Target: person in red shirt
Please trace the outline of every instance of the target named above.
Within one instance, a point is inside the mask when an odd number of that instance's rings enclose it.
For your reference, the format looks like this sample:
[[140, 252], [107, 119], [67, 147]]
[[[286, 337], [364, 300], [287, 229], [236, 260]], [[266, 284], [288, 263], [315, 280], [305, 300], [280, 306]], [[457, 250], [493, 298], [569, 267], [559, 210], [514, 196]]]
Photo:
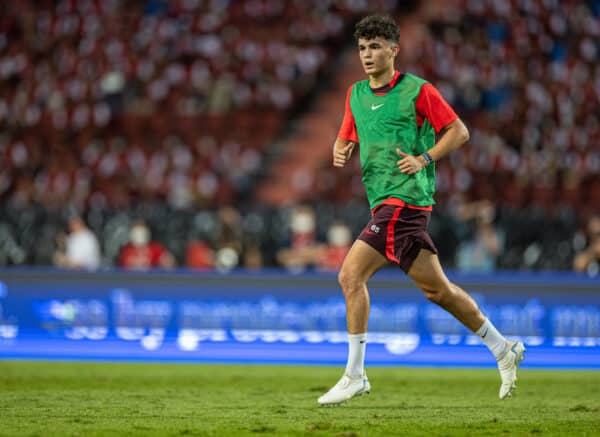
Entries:
[[523, 358], [525, 347], [521, 341], [507, 340], [482, 313], [474, 299], [446, 277], [438, 259], [436, 247], [427, 231], [435, 194], [435, 162], [462, 146], [469, 138], [468, 130], [436, 89], [425, 80], [409, 73], [402, 74], [394, 69], [394, 62], [399, 50], [400, 30], [392, 18], [372, 14], [356, 24], [355, 35], [360, 60], [368, 79], [356, 82], [348, 92], [343, 123], [332, 148], [333, 167], [345, 167], [356, 147], [359, 151], [363, 183], [373, 215], [344, 259], [338, 278], [345, 300], [348, 337], [348, 359], [344, 375], [332, 388], [316, 400], [321, 405], [337, 404], [371, 391], [371, 387], [364, 368], [369, 312], [368, 280], [380, 269], [392, 262], [399, 266], [415, 283], [430, 301], [442, 307], [480, 338], [496, 358], [502, 382], [499, 392], [500, 399], [508, 398], [515, 387], [517, 369]]
[[352, 234], [348, 226], [341, 222], [332, 223], [327, 232], [327, 244], [323, 245], [317, 256], [317, 265], [320, 270], [329, 271], [339, 271], [347, 254], [351, 248], [352, 242]]
[[215, 263], [215, 255], [214, 251], [207, 242], [198, 238], [193, 240], [188, 244], [186, 252], [186, 264], [188, 268], [203, 270], [213, 270]]
[[136, 269], [143, 270], [153, 268], [173, 268], [176, 264], [173, 255], [159, 242], [155, 241], [151, 241], [151, 233], [146, 223], [142, 220], [136, 220], [131, 227], [129, 237], [131, 241], [121, 248], [119, 256], [119, 266], [126, 269]]
[[317, 239], [316, 218], [314, 209], [308, 205], [300, 205], [295, 207], [292, 211], [290, 219], [290, 241], [289, 246], [278, 251], [277, 256], [277, 261], [287, 269], [291, 271], [300, 272], [310, 267], [315, 267], [317, 255], [320, 250], [321, 246]]

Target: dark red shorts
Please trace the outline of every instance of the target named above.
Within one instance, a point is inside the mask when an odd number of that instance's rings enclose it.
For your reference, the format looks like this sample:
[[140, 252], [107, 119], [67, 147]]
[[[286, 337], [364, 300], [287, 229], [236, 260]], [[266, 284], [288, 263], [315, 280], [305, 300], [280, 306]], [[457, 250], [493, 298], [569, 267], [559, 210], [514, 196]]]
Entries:
[[361, 233], [358, 238], [371, 246], [392, 262], [397, 264], [407, 273], [422, 248], [437, 254], [438, 252], [427, 230], [431, 215], [431, 211], [420, 210], [391, 205], [383, 205], [376, 209], [371, 219]]

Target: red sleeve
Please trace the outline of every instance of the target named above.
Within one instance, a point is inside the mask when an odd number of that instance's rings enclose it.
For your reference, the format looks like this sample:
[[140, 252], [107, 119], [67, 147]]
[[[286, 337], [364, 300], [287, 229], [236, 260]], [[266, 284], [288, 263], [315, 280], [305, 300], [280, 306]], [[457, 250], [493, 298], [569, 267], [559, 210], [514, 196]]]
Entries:
[[165, 252], [166, 250], [164, 246], [161, 243], [157, 242], [151, 242], [149, 246], [150, 252], [151, 262], [151, 266], [156, 267], [160, 266], [160, 259]]
[[132, 265], [132, 247], [128, 244], [124, 246], [123, 246], [120, 252], [119, 257], [119, 266], [125, 268], [130, 268]]
[[353, 115], [351, 111], [350, 102], [350, 98], [352, 90], [352, 86], [350, 86], [348, 90], [346, 98], [345, 107], [344, 117], [340, 129], [338, 133], [338, 138], [351, 141], [358, 143], [358, 137], [355, 122]]
[[428, 83], [422, 86], [415, 104], [417, 113], [429, 121], [437, 133], [441, 131], [445, 127], [457, 119], [459, 119], [457, 115], [448, 103], [444, 99], [437, 89], [432, 85]]

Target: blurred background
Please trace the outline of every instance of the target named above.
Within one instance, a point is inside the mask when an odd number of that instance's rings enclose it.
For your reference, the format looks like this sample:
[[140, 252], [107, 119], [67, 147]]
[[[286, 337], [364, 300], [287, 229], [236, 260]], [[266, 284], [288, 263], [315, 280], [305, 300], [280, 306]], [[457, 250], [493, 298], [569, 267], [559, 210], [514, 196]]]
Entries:
[[331, 168], [331, 148], [341, 121], [347, 87], [364, 77], [352, 36], [354, 23], [369, 12], [392, 14], [401, 25], [401, 49], [397, 69], [425, 77], [437, 87], [470, 129], [471, 142], [438, 164], [436, 204], [430, 230], [445, 266], [463, 271], [526, 270], [581, 271], [595, 277], [600, 268], [600, 1], [540, 0], [364, 1], [358, 0], [174, 0], [122, 1], [112, 0], [24, 1], [3, 3], [0, 26], [0, 266], [30, 265], [96, 269], [116, 266], [133, 269], [188, 267], [203, 270], [258, 269], [282, 266], [292, 271], [337, 270], [350, 244], [370, 218], [357, 157], [343, 170]]

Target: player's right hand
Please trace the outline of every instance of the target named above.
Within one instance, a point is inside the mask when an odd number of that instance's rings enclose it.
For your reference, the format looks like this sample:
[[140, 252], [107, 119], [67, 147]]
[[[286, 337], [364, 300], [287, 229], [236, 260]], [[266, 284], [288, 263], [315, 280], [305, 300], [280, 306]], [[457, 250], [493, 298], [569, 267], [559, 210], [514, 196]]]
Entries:
[[344, 145], [338, 146], [337, 141], [333, 149], [333, 167], [344, 167], [346, 163], [350, 158], [355, 145], [356, 144], [351, 141]]

